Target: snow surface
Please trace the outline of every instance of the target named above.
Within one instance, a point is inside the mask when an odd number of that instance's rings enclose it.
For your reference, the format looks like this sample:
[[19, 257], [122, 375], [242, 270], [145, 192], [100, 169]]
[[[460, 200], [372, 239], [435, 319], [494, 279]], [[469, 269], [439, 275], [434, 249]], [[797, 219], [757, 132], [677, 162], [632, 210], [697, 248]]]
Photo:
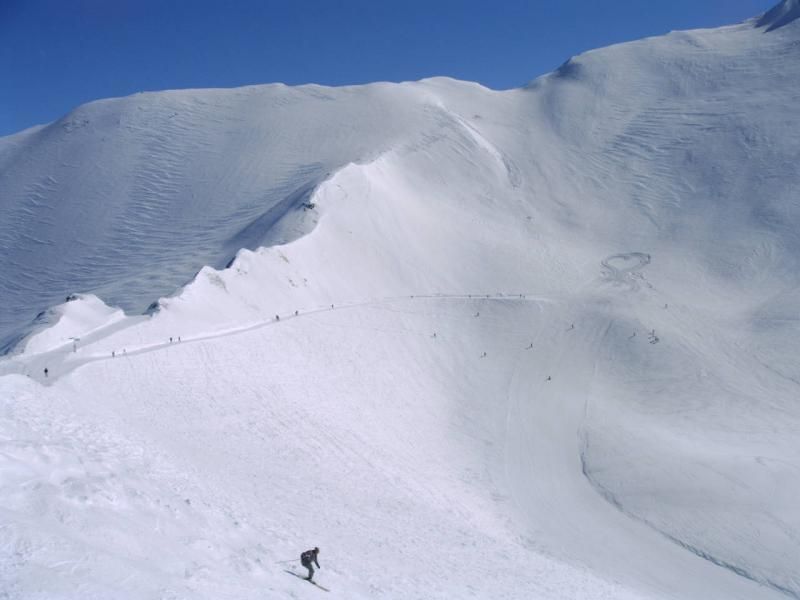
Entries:
[[800, 598], [798, 493], [800, 238], [798, 2], [786, 0], [764, 16], [732, 27], [676, 33], [586, 53], [521, 89], [501, 92], [446, 78], [345, 88], [267, 86], [145, 94], [84, 105], [57, 123], [0, 139], [1, 339], [9, 353], [0, 363], [0, 598], [314, 598], [323, 592], [287, 574], [303, 549], [321, 547], [319, 581], [339, 598], [686, 598], [721, 599]]

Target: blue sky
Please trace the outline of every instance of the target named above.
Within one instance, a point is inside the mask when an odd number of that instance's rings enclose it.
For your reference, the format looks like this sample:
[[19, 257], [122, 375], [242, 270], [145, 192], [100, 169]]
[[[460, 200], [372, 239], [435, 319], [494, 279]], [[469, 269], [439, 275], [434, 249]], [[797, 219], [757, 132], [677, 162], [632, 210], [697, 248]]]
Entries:
[[99, 98], [128, 95], [139, 91], [196, 87], [229, 87], [266, 82], [341, 84], [411, 80], [440, 74], [475, 81], [496, 89], [514, 88], [558, 66], [570, 56], [591, 49], [673, 30], [715, 26], [737, 22], [768, 10], [777, 0], [259, 0], [0, 0], [0, 136], [58, 118], [77, 105]]

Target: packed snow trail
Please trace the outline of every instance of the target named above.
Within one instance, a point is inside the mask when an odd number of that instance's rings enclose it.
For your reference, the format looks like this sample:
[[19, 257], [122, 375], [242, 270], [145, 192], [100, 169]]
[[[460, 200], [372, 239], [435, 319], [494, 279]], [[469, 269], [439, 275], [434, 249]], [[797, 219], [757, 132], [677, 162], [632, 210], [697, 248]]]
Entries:
[[[300, 539], [315, 540], [333, 556], [319, 576], [347, 597], [391, 598], [425, 589], [425, 596], [434, 598], [473, 593], [480, 596], [553, 598], [600, 597], [655, 597], [776, 598], [770, 592], [685, 551], [608, 503], [586, 480], [583, 462], [591, 435], [609, 424], [593, 419], [591, 403], [605, 397], [597, 382], [613, 316], [602, 301], [595, 305], [467, 298], [398, 299], [349, 310], [331, 310], [232, 335], [84, 365], [45, 391], [20, 379], [15, 411], [35, 416], [40, 435], [50, 419], [60, 419], [74, 428], [99, 427], [105, 434], [83, 434], [70, 443], [81, 457], [81, 440], [106, 438], [143, 455], [138, 463], [152, 461], [155, 450], [168, 478], [147, 483], [145, 496], [182, 509], [136, 543], [159, 545], [161, 537], [177, 526], [190, 528], [172, 552], [177, 562], [161, 576], [174, 595], [234, 597], [224, 583], [233, 557], [258, 543], [261, 551], [246, 554], [247, 572], [237, 574], [236, 598], [253, 597], [253, 588], [281, 590], [266, 564], [286, 555]], [[101, 523], [113, 513], [96, 512], [110, 491], [106, 483], [84, 483], [84, 468], [77, 468], [65, 484], [87, 489], [91, 517]], [[119, 588], [147, 598], [152, 557], [134, 568], [139, 585]], [[45, 523], [62, 512], [70, 523], [76, 510], [54, 496], [45, 503]], [[124, 570], [101, 555], [93, 555], [90, 581], [108, 581], [95, 570], [107, 568], [109, 576]], [[454, 562], [443, 566], [428, 559], [439, 551], [443, 539]], [[138, 500], [129, 507], [129, 520], [151, 520]], [[55, 489], [22, 485], [22, 493], [36, 498]], [[645, 353], [658, 351], [643, 340], [621, 342]], [[186, 560], [192, 577], [180, 584], [175, 569]], [[170, 481], [183, 482], [169, 495], [158, 487]], [[105, 458], [86, 462], [117, 472]], [[229, 378], [232, 359], [243, 377]], [[230, 535], [241, 528], [233, 523], [247, 524], [247, 534]], [[504, 581], [508, 570], [519, 573], [513, 582]], [[104, 401], [94, 403], [88, 387]], [[374, 556], [357, 551], [367, 544]]]
[[[170, 336], [167, 341], [121, 347], [113, 350], [93, 351], [93, 346], [99, 342], [108, 347], [106, 338], [128, 327], [134, 326], [144, 318], [133, 318], [93, 331], [90, 336], [83, 335], [77, 342], [71, 339], [60, 344], [55, 349], [18, 355], [0, 363], [0, 375], [17, 373], [30, 377], [44, 385], [52, 385], [58, 378], [90, 362], [105, 360], [123, 359], [129, 356], [166, 349], [176, 344], [190, 343], [235, 335], [268, 326], [277, 325], [282, 321], [303, 317], [326, 311], [364, 307], [401, 300], [401, 297], [387, 297], [361, 302], [334, 304], [272, 317], [256, 323], [208, 334], [197, 334], [186, 336]], [[410, 295], [410, 299], [435, 299], [522, 300], [541, 302], [553, 302], [554, 300], [540, 298], [533, 294], [519, 293], [477, 294], [457, 294], [438, 293]], [[45, 367], [49, 373], [44, 374]]]
[[[51, 419], [63, 420], [77, 428], [100, 427], [108, 438], [143, 455], [136, 464], [159, 460], [175, 486], [160, 490], [160, 477], [145, 486], [135, 483], [129, 500], [126, 518], [142, 524], [126, 536], [152, 558], [123, 566], [96, 551], [85, 574], [84, 597], [101, 596], [100, 583], [112, 581], [124, 571], [136, 573], [135, 581], [120, 587], [116, 597], [151, 597], [155, 582], [177, 597], [263, 597], [263, 593], [285, 593], [286, 585], [264, 565], [284, 557], [303, 539], [314, 539], [332, 557], [320, 574], [321, 582], [349, 598], [389, 598], [421, 594], [431, 598], [451, 598], [459, 590], [485, 597], [517, 598], [521, 588], [546, 597], [578, 597], [588, 590], [624, 598], [637, 597], [589, 573], [533, 554], [515, 543], [516, 529], [507, 530], [497, 501], [484, 486], [488, 476], [480, 456], [489, 447], [480, 441], [479, 403], [447, 393], [454, 358], [476, 365], [476, 373], [497, 371], [481, 389], [490, 392], [508, 376], [501, 344], [472, 337], [476, 330], [493, 331], [521, 302], [411, 298], [352, 311], [324, 311], [308, 319], [287, 320], [285, 325], [130, 356], [127, 360], [89, 363], [44, 390], [22, 378], [5, 378], [19, 385], [13, 410], [38, 415], [35, 438], [50, 430]], [[58, 477], [55, 486], [23, 486], [22, 493], [35, 501], [19, 506], [45, 506], [39, 520], [46, 528], [63, 516], [68, 524], [82, 514], [104, 524], [112, 515], [101, 498], [117, 494], [104, 483], [87, 485], [86, 500], [78, 506], [63, 503]], [[162, 536], [176, 535], [172, 559], [155, 573]], [[150, 511], [163, 503], [179, 511], [152, 530]], [[430, 560], [444, 539], [455, 564], [442, 565]], [[506, 582], [503, 573], [515, 564], [526, 568], [525, 581]], [[21, 581], [39, 558], [22, 552]], [[463, 425], [452, 421], [449, 402], [464, 406]], [[232, 356], [247, 378], [226, 378]], [[98, 406], [85, 394], [87, 384], [104, 400]], [[83, 486], [83, 469], [75, 469], [70, 485]], [[101, 437], [96, 434], [77, 436], [73, 446]], [[49, 578], [52, 586], [71, 579], [66, 573]], [[104, 526], [80, 534], [91, 540]], [[489, 358], [480, 360], [478, 348], [488, 349]], [[58, 557], [58, 545], [46, 551], [48, 556]], [[31, 524], [17, 531], [23, 538]], [[391, 446], [379, 449], [378, 438]], [[523, 351], [519, 341], [511, 352]]]

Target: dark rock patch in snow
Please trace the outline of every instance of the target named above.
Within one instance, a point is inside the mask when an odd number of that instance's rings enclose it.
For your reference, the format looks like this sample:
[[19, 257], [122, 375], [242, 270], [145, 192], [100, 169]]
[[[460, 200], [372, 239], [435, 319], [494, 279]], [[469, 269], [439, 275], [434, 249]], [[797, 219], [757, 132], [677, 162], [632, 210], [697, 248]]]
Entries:
[[764, 14], [758, 21], [756, 27], [765, 27], [767, 32], [780, 28], [794, 21], [800, 17], [800, 0], [784, 0]]

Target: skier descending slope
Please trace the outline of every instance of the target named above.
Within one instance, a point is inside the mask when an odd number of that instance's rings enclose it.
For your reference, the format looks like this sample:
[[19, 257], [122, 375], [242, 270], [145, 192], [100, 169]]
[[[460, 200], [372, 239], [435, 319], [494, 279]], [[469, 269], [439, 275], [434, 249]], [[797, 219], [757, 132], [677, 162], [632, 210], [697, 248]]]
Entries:
[[312, 565], [312, 561], [316, 564], [317, 568], [321, 568], [318, 562], [318, 557], [319, 549], [320, 548], [316, 547], [312, 550], [307, 550], [301, 554], [301, 565], [307, 568], [309, 573], [307, 579], [311, 582], [313, 579], [314, 569]]

